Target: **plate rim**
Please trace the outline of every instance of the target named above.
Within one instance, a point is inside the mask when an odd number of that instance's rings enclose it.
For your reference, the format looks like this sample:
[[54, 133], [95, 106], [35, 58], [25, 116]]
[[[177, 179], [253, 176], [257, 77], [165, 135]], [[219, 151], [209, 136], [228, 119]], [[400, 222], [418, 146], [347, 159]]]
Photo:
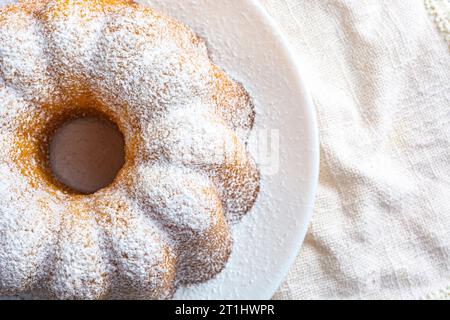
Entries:
[[306, 223], [304, 223], [301, 230], [293, 237], [297, 244], [294, 249], [290, 250], [289, 256], [282, 265], [284, 270], [275, 275], [273, 283], [277, 283], [277, 286], [271, 290], [269, 299], [272, 299], [275, 294], [286, 279], [290, 269], [294, 263], [303, 245], [311, 220], [313, 214], [319, 180], [320, 158], [319, 133], [317, 118], [317, 110], [315, 106], [310, 92], [306, 84], [304, 68], [298, 56], [294, 51], [289, 41], [275, 20], [258, 0], [246, 0], [249, 5], [255, 8], [254, 12], [259, 14], [259, 18], [266, 23], [274, 36], [279, 42], [290, 63], [295, 71], [295, 78], [296, 82], [295, 86], [299, 87], [303, 94], [304, 104], [306, 107], [309, 120], [306, 122], [310, 124], [308, 129], [311, 141], [311, 156], [312, 178], [309, 182], [310, 196], [305, 201], [305, 208], [309, 208], [303, 211]]

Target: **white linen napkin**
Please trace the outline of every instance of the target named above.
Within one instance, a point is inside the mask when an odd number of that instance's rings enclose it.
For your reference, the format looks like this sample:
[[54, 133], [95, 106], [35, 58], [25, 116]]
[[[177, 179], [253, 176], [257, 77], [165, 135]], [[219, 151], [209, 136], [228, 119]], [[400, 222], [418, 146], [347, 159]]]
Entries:
[[290, 41], [305, 69], [305, 76], [317, 108], [321, 140], [321, 173], [315, 213], [304, 245], [284, 284], [274, 297], [278, 299], [399, 299], [437, 297], [450, 298], [450, 194], [450, 70], [449, 37], [450, 5], [449, 0], [260, 0], [270, 15], [274, 18]]

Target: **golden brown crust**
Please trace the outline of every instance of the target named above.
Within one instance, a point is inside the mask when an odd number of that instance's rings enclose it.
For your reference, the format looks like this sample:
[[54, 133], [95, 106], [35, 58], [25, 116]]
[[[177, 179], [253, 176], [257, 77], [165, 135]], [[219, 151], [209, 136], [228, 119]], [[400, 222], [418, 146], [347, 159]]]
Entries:
[[[245, 146], [255, 118], [254, 104], [242, 85], [234, 81], [210, 61], [204, 42], [183, 24], [125, 0], [23, 1], [0, 10], [0, 38], [8, 50], [0, 54], [0, 113], [8, 116], [0, 120], [0, 144], [4, 138], [11, 144], [0, 159], [0, 170], [13, 190], [6, 194], [0, 189], [1, 231], [8, 236], [0, 239], [0, 293], [25, 292], [32, 289], [44, 290], [53, 298], [90, 299], [113, 297], [170, 298], [178, 285], [206, 281], [222, 270], [231, 252], [230, 222], [237, 221], [251, 209], [259, 191], [259, 173]], [[104, 118], [116, 124], [124, 136], [126, 148], [125, 164], [111, 185], [93, 194], [81, 194], [61, 184], [53, 177], [48, 160], [49, 136], [66, 121], [86, 116]], [[228, 143], [230, 154], [216, 163], [207, 153]], [[151, 136], [152, 128], [164, 125], [167, 132], [179, 132], [171, 142], [165, 134]], [[43, 211], [53, 228], [40, 224], [41, 229], [34, 231], [32, 223]], [[12, 253], [22, 257], [17, 268], [1, 267]], [[42, 234], [39, 240], [46, 243], [37, 249], [28, 230]], [[174, 158], [175, 143], [187, 158]], [[16, 196], [17, 202], [1, 202], [4, 197]], [[196, 139], [184, 139], [195, 131]], [[39, 271], [30, 271], [28, 265], [35, 265]], [[152, 148], [150, 139], [155, 139], [156, 148]], [[25, 238], [16, 241], [16, 233]]]

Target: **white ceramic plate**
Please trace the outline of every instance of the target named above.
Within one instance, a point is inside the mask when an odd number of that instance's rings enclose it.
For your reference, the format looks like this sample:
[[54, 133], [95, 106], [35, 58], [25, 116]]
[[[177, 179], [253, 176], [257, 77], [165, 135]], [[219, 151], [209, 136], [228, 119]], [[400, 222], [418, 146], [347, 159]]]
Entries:
[[[286, 42], [271, 19], [256, 0], [229, 0], [225, 1], [203, 0], [140, 0], [139, 2], [153, 7], [187, 24], [198, 34], [206, 40], [213, 60], [247, 88], [253, 97], [257, 107], [257, 119], [252, 141], [249, 146], [260, 165], [262, 173], [261, 192], [252, 212], [233, 228], [234, 245], [232, 255], [225, 269], [215, 278], [206, 283], [178, 290], [175, 297], [179, 299], [270, 299], [281, 283], [298, 252], [305, 235], [312, 211], [318, 176], [319, 157], [317, 133], [314, 108], [305, 86], [300, 67], [296, 57], [292, 54]], [[261, 156], [262, 142], [266, 136], [273, 137], [267, 146], [272, 146], [268, 162]], [[7, 2], [12, 0], [0, 0], [0, 4]]]

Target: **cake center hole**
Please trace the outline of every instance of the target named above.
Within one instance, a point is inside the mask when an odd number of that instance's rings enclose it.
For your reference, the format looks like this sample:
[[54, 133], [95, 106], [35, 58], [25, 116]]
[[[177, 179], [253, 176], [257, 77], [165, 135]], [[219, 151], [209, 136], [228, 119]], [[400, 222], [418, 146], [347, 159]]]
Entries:
[[125, 145], [123, 135], [115, 124], [105, 119], [101, 119], [93, 117], [85, 117], [65, 122], [56, 130], [51, 138], [49, 148], [49, 157], [51, 170], [56, 180], [75, 191], [84, 194], [91, 194], [111, 184], [120, 170], [123, 166], [125, 161]]

